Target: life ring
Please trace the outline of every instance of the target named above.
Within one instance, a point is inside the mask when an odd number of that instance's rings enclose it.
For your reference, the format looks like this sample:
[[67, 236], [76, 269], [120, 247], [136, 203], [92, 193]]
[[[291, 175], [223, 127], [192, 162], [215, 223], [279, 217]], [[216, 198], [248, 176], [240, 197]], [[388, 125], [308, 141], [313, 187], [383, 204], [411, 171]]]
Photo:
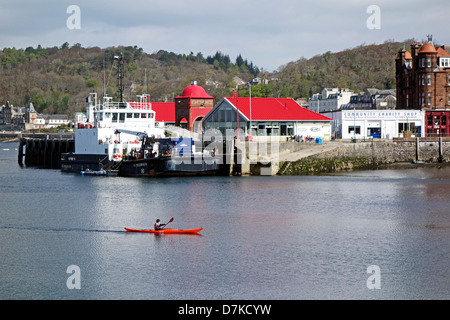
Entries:
[[116, 154], [113, 155], [114, 159], [118, 159], [122, 158], [122, 155], [116, 153]]

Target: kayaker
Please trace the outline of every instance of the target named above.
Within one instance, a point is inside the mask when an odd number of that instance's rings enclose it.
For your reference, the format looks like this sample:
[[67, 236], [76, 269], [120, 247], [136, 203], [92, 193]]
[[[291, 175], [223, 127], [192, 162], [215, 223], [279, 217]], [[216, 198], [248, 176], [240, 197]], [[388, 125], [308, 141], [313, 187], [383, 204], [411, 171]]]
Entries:
[[154, 225], [154, 230], [160, 230], [165, 229], [163, 228], [167, 225], [166, 224], [162, 224], [160, 223], [160, 219], [157, 219], [155, 224]]

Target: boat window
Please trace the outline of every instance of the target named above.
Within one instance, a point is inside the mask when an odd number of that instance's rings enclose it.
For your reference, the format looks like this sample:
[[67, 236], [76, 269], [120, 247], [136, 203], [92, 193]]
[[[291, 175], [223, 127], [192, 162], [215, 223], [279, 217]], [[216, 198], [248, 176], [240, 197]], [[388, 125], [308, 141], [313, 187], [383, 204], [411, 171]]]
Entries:
[[134, 113], [134, 118], [139, 118], [139, 113]]
[[132, 118], [133, 117], [133, 113], [127, 113], [127, 118]]
[[149, 118], [154, 118], [154, 114], [152, 113], [150, 113], [149, 116]]
[[117, 122], [118, 118], [118, 113], [112, 113], [112, 120], [113, 122]]
[[147, 118], [147, 114], [146, 113], [142, 113], [141, 116], [141, 118]]
[[119, 122], [123, 123], [125, 120], [125, 113], [120, 113], [119, 116]]
[[110, 112], [106, 112], [105, 114], [105, 118], [111, 118], [111, 113]]

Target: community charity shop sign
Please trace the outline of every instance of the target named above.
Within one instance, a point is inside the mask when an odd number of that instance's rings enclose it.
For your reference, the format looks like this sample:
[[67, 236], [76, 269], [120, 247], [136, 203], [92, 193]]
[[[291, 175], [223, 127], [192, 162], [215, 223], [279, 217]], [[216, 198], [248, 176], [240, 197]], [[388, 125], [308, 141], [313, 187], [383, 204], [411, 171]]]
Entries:
[[343, 111], [343, 118], [346, 119], [393, 119], [391, 120], [400, 119], [414, 119], [421, 120], [423, 117], [420, 111], [416, 110], [357, 110], [355, 111], [353, 110]]

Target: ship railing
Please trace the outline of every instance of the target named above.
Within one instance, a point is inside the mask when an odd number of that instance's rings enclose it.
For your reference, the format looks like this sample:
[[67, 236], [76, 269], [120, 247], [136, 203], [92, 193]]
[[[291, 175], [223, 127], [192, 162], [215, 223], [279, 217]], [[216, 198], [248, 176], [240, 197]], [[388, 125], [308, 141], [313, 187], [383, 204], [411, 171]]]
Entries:
[[98, 111], [102, 110], [115, 109], [122, 109], [143, 110], [152, 110], [152, 106], [151, 103], [145, 102], [105, 102], [102, 104], [98, 104], [96, 107]]
[[97, 105], [97, 109], [98, 111], [102, 110], [117, 109], [131, 109], [131, 106], [126, 102], [104, 102], [103, 104], [99, 104]]

